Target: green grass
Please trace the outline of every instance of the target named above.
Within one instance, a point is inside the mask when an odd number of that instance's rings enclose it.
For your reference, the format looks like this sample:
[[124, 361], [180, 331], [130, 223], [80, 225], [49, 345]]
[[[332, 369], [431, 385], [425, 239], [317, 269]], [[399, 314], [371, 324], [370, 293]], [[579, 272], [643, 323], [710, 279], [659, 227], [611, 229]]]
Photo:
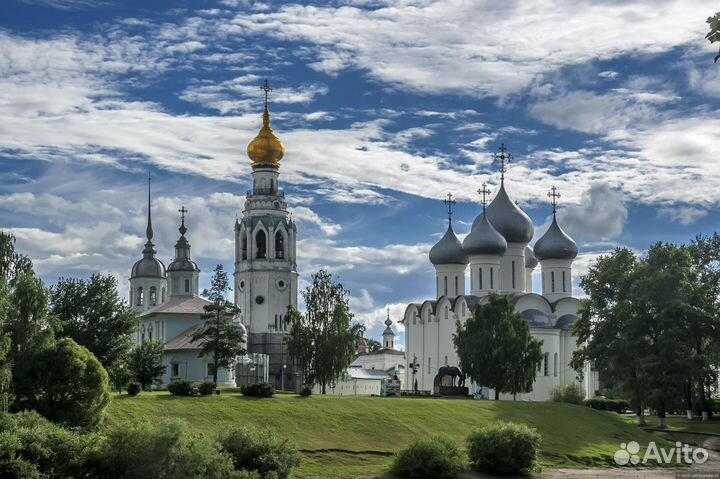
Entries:
[[[706, 421], [702, 421], [699, 419], [688, 420], [687, 416], [667, 416], [667, 422], [668, 430], [691, 433], [703, 433], [720, 435], [720, 420], [716, 415], [712, 420]], [[658, 417], [646, 417], [647, 426], [651, 428], [657, 428], [659, 424]], [[626, 417], [629, 422], [637, 422], [634, 415], [632, 418]]]
[[179, 418], [188, 422], [191, 428], [204, 434], [211, 435], [230, 427], [248, 424], [261, 428], [270, 428], [293, 440], [306, 457], [299, 473], [304, 475], [343, 476], [383, 474], [392, 459], [392, 455], [412, 439], [420, 436], [436, 434], [445, 435], [463, 447], [467, 435], [482, 424], [499, 419], [524, 423], [537, 429], [543, 436], [540, 458], [541, 465], [547, 467], [574, 467], [610, 464], [620, 442], [635, 440], [643, 444], [659, 438], [639, 429], [617, 414], [593, 410], [587, 407], [556, 403], [539, 403], [437, 399], [346, 397], [318, 397], [301, 398], [294, 395], [279, 395], [271, 399], [253, 399], [225, 391], [219, 396], [184, 398], [172, 396], [166, 392], [142, 393], [137, 397], [115, 396], [108, 409], [106, 426], [142, 418], [154, 421], [164, 418]]

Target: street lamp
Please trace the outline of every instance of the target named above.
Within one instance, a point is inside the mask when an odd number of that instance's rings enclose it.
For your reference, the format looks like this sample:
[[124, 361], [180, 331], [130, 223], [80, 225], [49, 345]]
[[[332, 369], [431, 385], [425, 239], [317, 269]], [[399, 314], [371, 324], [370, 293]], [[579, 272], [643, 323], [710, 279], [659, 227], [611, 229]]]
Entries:
[[281, 387], [281, 390], [284, 391], [285, 389], [285, 377], [287, 366], [287, 364], [283, 364], [282, 367]]

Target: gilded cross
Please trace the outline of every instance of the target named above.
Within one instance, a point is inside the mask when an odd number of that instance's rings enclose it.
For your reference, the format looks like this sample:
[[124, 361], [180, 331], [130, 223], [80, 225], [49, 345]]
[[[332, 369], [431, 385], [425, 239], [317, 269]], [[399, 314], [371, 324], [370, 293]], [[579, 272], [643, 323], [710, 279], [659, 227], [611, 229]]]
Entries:
[[450, 222], [452, 218], [452, 212], [453, 208], [456, 203], [451, 192], [449, 192], [446, 199], [442, 201], [447, 205], [448, 211], [448, 218]]
[[184, 220], [185, 216], [188, 211], [183, 205], [178, 211], [181, 213], [181, 221], [184, 226]]
[[477, 191], [481, 196], [482, 194], [482, 202], [484, 212], [487, 206], [487, 198], [490, 194], [491, 192], [492, 191], [487, 188], [487, 186], [485, 182], [482, 183], [482, 188], [478, 189]]
[[501, 174], [501, 181], [504, 181], [504, 175], [507, 170], [507, 165], [512, 159], [512, 154], [506, 153], [507, 149], [503, 142], [498, 149], [498, 153], [493, 154], [493, 159], [500, 162], [500, 166], [499, 170]]
[[268, 103], [268, 94], [271, 90], [272, 92], [272, 86], [271, 88], [267, 79], [266, 79], [261, 87], [261, 88], [264, 92], [265, 98], [265, 106], [267, 109]]
[[551, 191], [546, 195], [551, 199], [551, 203], [553, 208], [553, 214], [556, 214], [557, 199], [561, 197], [560, 193], [558, 191], [557, 187], [553, 186], [552, 185]]

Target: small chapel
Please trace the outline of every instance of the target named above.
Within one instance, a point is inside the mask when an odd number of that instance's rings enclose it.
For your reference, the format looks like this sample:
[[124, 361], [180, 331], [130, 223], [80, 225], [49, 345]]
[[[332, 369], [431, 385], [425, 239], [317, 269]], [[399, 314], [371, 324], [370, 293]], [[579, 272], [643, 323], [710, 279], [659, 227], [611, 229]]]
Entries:
[[[265, 100], [261, 130], [246, 148], [252, 170], [252, 189], [247, 192], [241, 218], [235, 221], [234, 300], [241, 312], [234, 320], [246, 337], [247, 356], [239, 359], [235, 368], [218, 370], [218, 385], [235, 386], [240, 366], [258, 381], [258, 371], [262, 371], [261, 378], [273, 384], [279, 389], [296, 390], [302, 378], [290, 361], [284, 339], [290, 329], [285, 317], [288, 306], [297, 307], [296, 226], [288, 211], [284, 193], [279, 185], [279, 168], [286, 149], [271, 127], [268, 94], [271, 90], [266, 80], [264, 87]], [[141, 318], [136, 341], [157, 340], [164, 342], [163, 363], [166, 367], [160, 388], [180, 379], [195, 382], [211, 380], [213, 376], [213, 364], [210, 357], [198, 357], [202, 345], [192, 341], [192, 336], [205, 325], [204, 308], [209, 302], [199, 295], [199, 267], [192, 257], [187, 224], [190, 218], [184, 205], [180, 209], [180, 235], [175, 247], [174, 260], [167, 266], [158, 258], [153, 240], [150, 187], [148, 182], [147, 240], [140, 259], [131, 268], [129, 302]]]
[[[494, 158], [500, 165], [500, 186], [493, 200], [488, 204], [488, 195], [492, 193], [484, 182], [479, 192], [482, 196], [482, 208], [462, 242], [454, 231], [452, 223], [452, 208], [455, 203], [450, 193], [445, 201], [448, 207], [448, 227], [443, 237], [429, 250], [429, 261], [434, 265], [436, 297], [408, 305], [401, 321], [405, 328], [406, 360], [404, 387], [432, 393], [437, 387], [439, 369], [444, 366], [460, 366], [452, 339], [457, 321], [464, 322], [473, 314], [476, 306], [485, 302], [491, 293], [508, 295], [517, 311], [527, 320], [532, 335], [543, 343], [543, 360], [536, 374], [532, 392], [516, 396], [518, 400], [547, 400], [554, 386], [575, 382], [582, 386], [587, 397], [592, 397], [596, 388], [596, 374], [589, 366], [579, 371], [570, 366], [571, 356], [577, 345], [577, 338], [571, 333], [571, 325], [576, 321], [580, 302], [572, 294], [572, 264], [578, 253], [576, 242], [561, 228], [556, 216], [557, 201], [560, 195], [554, 186], [551, 191], [552, 220], [546, 232], [530, 247], [535, 231], [532, 220], [508, 194], [505, 177], [511, 156], [503, 144]], [[467, 380], [470, 392], [480, 397], [494, 397], [494, 391]], [[541, 291], [533, 291], [533, 272], [540, 265]], [[514, 399], [501, 393], [500, 399]]]

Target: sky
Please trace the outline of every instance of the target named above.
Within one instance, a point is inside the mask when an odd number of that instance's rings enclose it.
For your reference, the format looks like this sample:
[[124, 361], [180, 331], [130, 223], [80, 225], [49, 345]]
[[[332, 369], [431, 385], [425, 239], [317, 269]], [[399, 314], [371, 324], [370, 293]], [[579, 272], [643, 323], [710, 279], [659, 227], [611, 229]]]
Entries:
[[707, 18], [717, 10], [717, 2], [698, 0], [571, 0], [563, 1], [357, 0], [293, 3], [228, 0], [213, 1], [5, 0], [0, 18], [0, 227], [17, 236], [17, 249], [33, 258], [36, 270], [50, 286], [61, 276], [86, 277], [94, 273], [115, 274], [126, 296], [131, 265], [141, 257], [145, 226], [147, 174], [153, 177], [153, 223], [159, 256], [167, 264], [173, 256], [181, 205], [188, 207], [188, 236], [205, 288], [216, 263], [233, 272], [234, 221], [241, 214], [252, 171], [244, 149], [261, 126], [262, 82], [269, 79], [273, 128], [287, 148], [279, 176], [298, 227], [298, 265], [301, 289], [317, 269], [327, 267], [351, 293], [351, 307], [372, 338], [380, 336], [387, 306], [397, 322], [408, 303], [434, 298], [434, 272], [426, 254], [447, 228], [444, 196], [451, 191], [458, 202], [452, 221], [461, 238], [481, 209], [477, 190], [484, 181], [495, 192], [500, 178], [492, 155], [503, 142], [513, 156], [506, 177], [507, 190], [534, 220], [536, 241], [552, 216], [547, 194], [552, 185], [560, 190], [558, 215], [562, 227], [578, 241], [580, 253], [574, 265], [576, 295], [582, 295], [578, 280], [597, 257], [622, 245], [641, 253], [657, 240], [679, 243], [719, 230], [720, 176], [716, 144], [720, 133], [720, 66], [711, 62], [717, 50], [705, 40]]

